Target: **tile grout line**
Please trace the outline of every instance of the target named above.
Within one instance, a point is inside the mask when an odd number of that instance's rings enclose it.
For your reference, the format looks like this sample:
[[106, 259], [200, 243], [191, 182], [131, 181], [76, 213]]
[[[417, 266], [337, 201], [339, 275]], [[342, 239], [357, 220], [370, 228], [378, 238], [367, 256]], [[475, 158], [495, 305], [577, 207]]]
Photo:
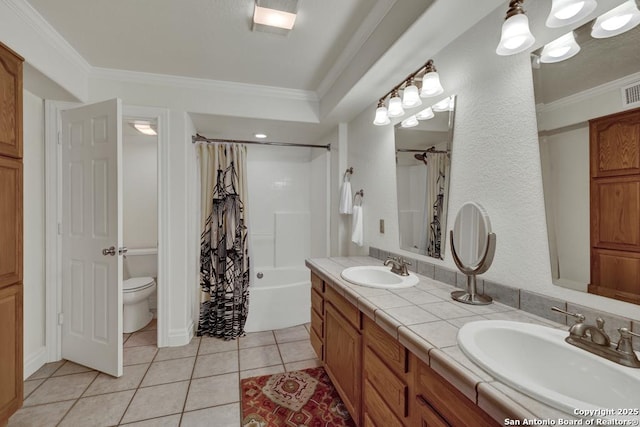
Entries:
[[188, 381], [189, 381], [182, 408], [180, 415], [179, 425], [181, 425], [183, 416], [186, 408], [186, 404], [188, 399], [193, 378], [198, 360], [198, 355], [200, 347], [202, 344], [202, 336], [194, 336], [199, 340], [198, 345], [196, 351], [196, 355], [192, 369], [191, 374]]
[[[73, 403], [60, 420], [56, 425], [56, 426], [60, 426], [60, 425], [73, 409], [76, 405], [77, 403], [84, 394], [86, 391], [96, 379], [98, 377], [99, 373], [98, 371], [93, 370], [96, 374], [94, 377], [85, 388], [79, 396], [75, 399]], [[68, 361], [64, 363], [66, 364]]]

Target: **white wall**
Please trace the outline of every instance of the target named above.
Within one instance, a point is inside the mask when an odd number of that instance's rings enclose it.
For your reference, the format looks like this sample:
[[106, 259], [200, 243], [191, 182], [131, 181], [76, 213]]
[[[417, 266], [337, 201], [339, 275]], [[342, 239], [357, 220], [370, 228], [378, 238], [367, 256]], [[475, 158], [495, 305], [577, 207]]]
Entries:
[[[124, 245], [130, 249], [141, 248], [156, 248], [158, 239], [158, 186], [157, 153], [157, 136], [129, 135], [125, 133], [123, 140], [123, 235]], [[129, 126], [124, 119], [124, 126]]]
[[23, 137], [24, 149], [23, 153], [24, 169], [23, 185], [24, 199], [24, 275], [23, 279], [24, 291], [24, 366], [25, 377], [34, 372], [46, 361], [45, 341], [45, 300], [46, 296], [45, 277], [45, 252], [44, 159], [44, 108], [42, 99], [25, 90], [23, 94], [23, 125], [24, 133]]
[[586, 291], [590, 278], [590, 215], [589, 182], [589, 128], [586, 124], [576, 129], [572, 129], [544, 137], [540, 141], [540, 148], [543, 153], [543, 172], [545, 180], [545, 197], [547, 204], [551, 242], [551, 256], [557, 268], [552, 277], [570, 288]]

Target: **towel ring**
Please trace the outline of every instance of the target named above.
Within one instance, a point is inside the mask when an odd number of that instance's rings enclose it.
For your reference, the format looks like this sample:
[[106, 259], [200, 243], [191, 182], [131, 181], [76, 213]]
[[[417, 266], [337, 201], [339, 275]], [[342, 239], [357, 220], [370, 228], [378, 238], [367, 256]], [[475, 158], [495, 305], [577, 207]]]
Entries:
[[353, 202], [354, 206], [356, 204], [356, 200], [357, 196], [360, 196], [360, 206], [361, 206], [363, 201], [364, 193], [363, 189], [361, 189], [354, 194], [353, 198]]

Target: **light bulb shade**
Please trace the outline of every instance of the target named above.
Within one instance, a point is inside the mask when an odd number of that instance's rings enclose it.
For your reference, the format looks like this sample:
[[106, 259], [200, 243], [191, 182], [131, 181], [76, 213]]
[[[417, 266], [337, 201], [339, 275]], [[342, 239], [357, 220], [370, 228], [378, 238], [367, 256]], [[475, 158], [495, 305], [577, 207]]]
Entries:
[[388, 115], [388, 117], [399, 117], [405, 114], [404, 110], [402, 106], [402, 101], [400, 97], [396, 94], [389, 100]]
[[413, 115], [409, 117], [401, 122], [401, 127], [406, 128], [414, 127], [418, 125], [419, 124], [418, 120], [415, 115]]
[[423, 98], [435, 96], [442, 94], [444, 90], [440, 82], [439, 75], [436, 71], [431, 71], [426, 73], [423, 77], [422, 84], [422, 88], [419, 96]]
[[423, 103], [420, 98], [418, 89], [416, 85], [412, 83], [404, 89], [403, 93], [402, 102], [402, 106], [405, 108], [411, 108], [419, 106]]
[[577, 54], [580, 50], [580, 46], [576, 42], [573, 31], [572, 31], [545, 45], [540, 55], [540, 61], [544, 63], [556, 63], [570, 58]]
[[381, 106], [376, 109], [375, 119], [374, 117], [374, 119], [373, 124], [379, 126], [390, 124], [390, 121], [388, 115], [387, 109], [385, 106]]
[[434, 113], [431, 107], [429, 107], [425, 109], [416, 114], [416, 118], [419, 120], [426, 120], [430, 119], [434, 117]]
[[557, 28], [575, 23], [586, 17], [594, 11], [597, 6], [596, 0], [552, 0], [552, 7], [549, 15], [546, 21], [546, 26], [552, 28]]
[[591, 36], [595, 38], [604, 38], [616, 36], [634, 28], [640, 23], [640, 12], [636, 4], [635, 0], [629, 0], [624, 3], [600, 16], [596, 19], [591, 32]]
[[505, 20], [502, 27], [502, 32], [501, 39], [495, 53], [499, 55], [504, 56], [516, 54], [524, 51], [531, 47], [535, 41], [535, 39], [530, 30], [527, 16], [521, 13], [512, 16]]
[[442, 112], [450, 110], [452, 106], [452, 99], [450, 98], [445, 98], [432, 106], [432, 110], [436, 112]]

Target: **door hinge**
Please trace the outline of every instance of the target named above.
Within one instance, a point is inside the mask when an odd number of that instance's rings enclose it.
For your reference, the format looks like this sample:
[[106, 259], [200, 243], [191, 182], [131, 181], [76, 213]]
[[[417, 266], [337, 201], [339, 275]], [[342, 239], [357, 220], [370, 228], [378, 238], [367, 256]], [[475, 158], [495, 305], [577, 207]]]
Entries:
[[60, 145], [62, 144], [62, 135], [61, 131], [58, 131], [57, 138], [57, 144]]
[[62, 223], [58, 222], [57, 227], [57, 231], [58, 235], [62, 235]]
[[64, 318], [63, 317], [63, 313], [58, 313], [58, 325], [62, 325], [63, 323]]

